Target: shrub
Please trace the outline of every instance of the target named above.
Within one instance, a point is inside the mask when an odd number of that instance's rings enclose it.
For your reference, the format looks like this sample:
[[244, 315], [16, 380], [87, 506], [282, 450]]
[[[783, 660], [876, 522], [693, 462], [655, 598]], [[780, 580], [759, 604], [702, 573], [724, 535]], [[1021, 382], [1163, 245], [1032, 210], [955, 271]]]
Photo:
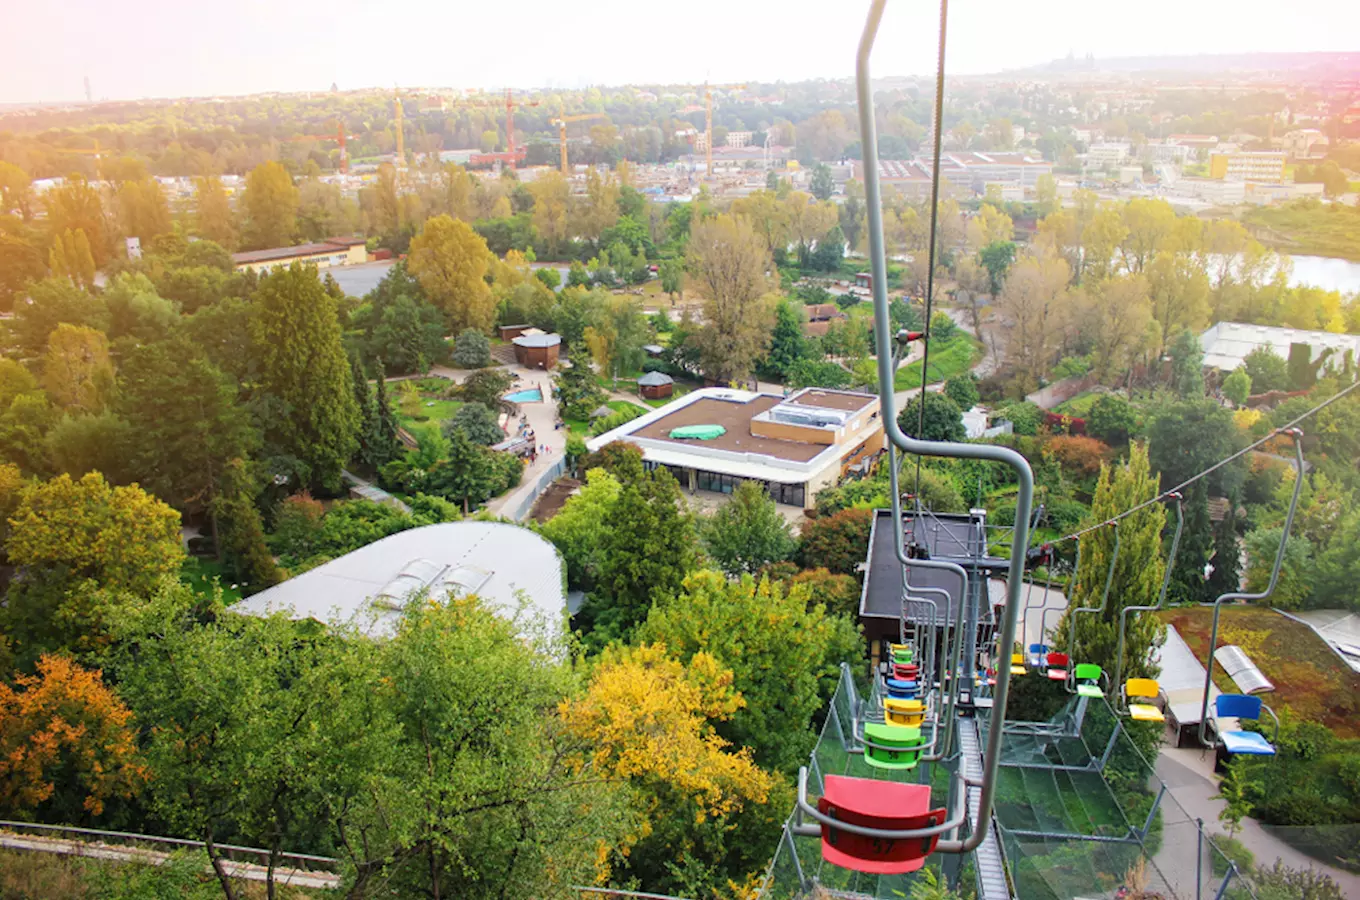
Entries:
[[1119, 445], [1127, 442], [1133, 433], [1136, 426], [1136, 415], [1133, 407], [1126, 399], [1114, 394], [1103, 394], [1094, 401], [1087, 414], [1086, 419], [1087, 432], [1110, 445]]
[[[960, 408], [947, 396], [941, 393], [927, 392], [911, 399], [903, 408], [898, 417], [898, 424], [907, 435], [930, 441], [963, 441], [966, 437], [966, 431], [962, 422]], [[924, 404], [924, 422], [921, 421], [922, 404]]]
[[483, 446], [490, 446], [504, 440], [506, 435], [499, 425], [495, 413], [481, 402], [468, 402], [456, 410], [451, 418], [444, 423], [443, 430], [446, 437], [450, 437], [453, 430], [462, 430], [473, 443]]
[[642, 415], [648, 411], [629, 403], [624, 409], [615, 411], [612, 415], [595, 420], [590, 427], [591, 436], [598, 436], [623, 425]]
[[1077, 479], [1086, 480], [1097, 476], [1102, 463], [1108, 458], [1110, 448], [1100, 441], [1093, 438], [1080, 436], [1055, 436], [1045, 444], [1045, 451], [1058, 461], [1064, 473]]
[[1020, 435], [1033, 436], [1037, 434], [1040, 426], [1044, 420], [1045, 412], [1035, 404], [1027, 402], [1018, 402], [1004, 406], [996, 412], [994, 419], [1010, 421], [1014, 428], [1014, 432]]
[[980, 395], [977, 378], [970, 372], [950, 379], [944, 384], [944, 393], [962, 410], [969, 410], [980, 401]]
[[866, 559], [873, 512], [865, 509], [846, 509], [829, 516], [806, 521], [802, 527], [799, 555], [805, 568], [825, 568], [834, 573], [850, 575], [855, 573], [856, 567]]

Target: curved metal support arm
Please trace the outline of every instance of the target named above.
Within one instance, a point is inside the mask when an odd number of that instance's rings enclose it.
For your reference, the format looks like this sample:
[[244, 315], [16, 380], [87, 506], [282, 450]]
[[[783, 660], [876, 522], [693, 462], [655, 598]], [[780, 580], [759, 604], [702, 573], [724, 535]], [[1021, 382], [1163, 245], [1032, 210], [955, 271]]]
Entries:
[[1168, 556], [1163, 580], [1156, 604], [1149, 606], [1128, 606], [1121, 611], [1118, 644], [1117, 663], [1113, 682], [1121, 685], [1125, 658], [1127, 617], [1130, 612], [1149, 612], [1159, 610], [1166, 599], [1177, 555], [1184, 524], [1183, 505], [1183, 496], [1178, 492], [1172, 492], [1165, 497], [1175, 502], [1177, 523]]
[[[1010, 448], [962, 443], [921, 441], [904, 434], [895, 417], [891, 338], [892, 332], [887, 294], [887, 274], [882, 222], [881, 195], [870, 65], [870, 57], [887, 0], [872, 0], [858, 49], [856, 63], [856, 87], [862, 147], [874, 311], [875, 337], [882, 423], [889, 442], [908, 453], [954, 458], [965, 458], [1001, 462], [1014, 469], [1019, 486], [1002, 627], [1004, 646], [1013, 644], [1020, 603], [1034, 489], [1032, 468], [1023, 456]], [[990, 728], [982, 769], [984, 782], [980, 790], [978, 822], [990, 821], [995, 795], [1004, 728]], [[1010, 656], [1004, 653], [1000, 660], [992, 713], [995, 722], [1004, 722], [1009, 694]], [[958, 845], [956, 852], [969, 852], [980, 846], [988, 831], [981, 827]], [[893, 496], [894, 515], [900, 518], [900, 496]]]
[[1227, 600], [1238, 600], [1255, 601], [1266, 599], [1274, 592], [1278, 582], [1301, 493], [1304, 476], [1304, 463], [1302, 445], [1302, 431], [1297, 428], [1286, 431], [1293, 438], [1295, 454], [1295, 482], [1283, 527], [1281, 539], [1266, 588], [1259, 593], [1241, 592], [1229, 592], [1219, 596], [1214, 602], [1210, 640], [1208, 644], [1208, 657], [1205, 668], [1205, 678], [1200, 717], [1199, 738], [1202, 744], [1208, 744], [1207, 733], [1208, 710], [1214, 665], [1221, 606]]
[[[849, 823], [825, 814], [809, 802], [807, 781], [808, 777], [807, 767], [800, 767], [798, 782], [797, 807], [800, 813], [822, 824], [851, 833], [867, 837], [891, 840], [926, 838], [944, 834], [962, 826], [966, 820], [964, 804], [960, 801], [955, 812], [949, 815], [944, 823], [920, 829], [892, 830], [875, 828]], [[956, 774], [954, 778], [956, 795], [961, 798], [966, 792], [966, 785], [962, 774]], [[959, 850], [952, 852], [967, 852]]]
[[1280, 721], [1278, 716], [1272, 708], [1268, 705], [1263, 703], [1262, 706], [1263, 710], [1270, 714], [1274, 724], [1274, 731], [1270, 742], [1273, 747], [1277, 745], [1280, 731]]
[[1094, 613], [1099, 614], [1105, 610], [1108, 602], [1115, 570], [1119, 558], [1121, 543], [1121, 534], [1118, 520], [1109, 520], [1108, 525], [1114, 529], [1115, 539], [1111, 560], [1104, 586], [1100, 607], [1088, 607], [1080, 606], [1073, 608], [1069, 624], [1069, 662], [1075, 666], [1076, 633], [1077, 635], [1076, 620], [1078, 615], [1082, 613]]

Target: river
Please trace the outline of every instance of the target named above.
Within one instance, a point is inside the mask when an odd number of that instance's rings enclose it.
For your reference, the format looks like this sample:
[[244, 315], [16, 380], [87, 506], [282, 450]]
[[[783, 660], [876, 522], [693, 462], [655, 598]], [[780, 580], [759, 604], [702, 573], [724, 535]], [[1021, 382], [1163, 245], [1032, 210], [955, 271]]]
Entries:
[[1360, 263], [1343, 259], [1313, 256], [1297, 256], [1292, 256], [1293, 268], [1290, 278], [1290, 285], [1306, 285], [1349, 294], [1360, 293]]

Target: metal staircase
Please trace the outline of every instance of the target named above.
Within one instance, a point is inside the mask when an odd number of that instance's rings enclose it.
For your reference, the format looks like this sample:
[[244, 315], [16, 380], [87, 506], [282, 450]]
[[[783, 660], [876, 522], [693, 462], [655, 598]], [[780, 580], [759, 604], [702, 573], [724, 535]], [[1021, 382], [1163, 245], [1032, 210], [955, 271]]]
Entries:
[[[984, 823], [977, 822], [980, 800], [980, 788], [970, 786], [967, 790], [967, 809], [973, 829], [984, 828], [987, 834], [974, 853], [979, 900], [1011, 900], [1002, 854], [995, 823], [990, 819]], [[960, 764], [969, 780], [980, 780], [982, 776], [982, 755], [976, 719], [964, 718], [958, 721]]]

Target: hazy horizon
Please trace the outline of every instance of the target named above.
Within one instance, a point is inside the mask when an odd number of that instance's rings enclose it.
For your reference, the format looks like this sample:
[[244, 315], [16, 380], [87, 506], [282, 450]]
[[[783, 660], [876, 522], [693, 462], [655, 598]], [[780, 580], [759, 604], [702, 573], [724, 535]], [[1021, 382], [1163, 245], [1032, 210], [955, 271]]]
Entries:
[[[824, 5], [799, 2], [778, 6], [696, 0], [682, 7], [637, 8], [620, 0], [600, 0], [574, 15], [542, 0], [523, 0], [509, 21], [493, 7], [449, 8], [417, 0], [382, 18], [356, 0], [338, 0], [319, 18], [314, 9], [244, 0], [217, 16], [160, 0], [134, 0], [115, 6], [88, 0], [65, 0], [60, 15], [31, 4], [12, 10], [12, 35], [41, 35], [42, 40], [18, 41], [0, 61], [0, 103], [82, 102], [88, 74], [95, 99], [112, 101], [328, 90], [333, 82], [342, 90], [400, 86], [580, 88], [596, 85], [766, 82], [848, 77], [867, 5], [859, 3], [830, 14]], [[1072, 54], [1106, 59], [1145, 56], [1352, 51], [1360, 20], [1360, 5], [1317, 1], [1280, 18], [1277, 3], [1243, 0], [1225, 17], [1221, 7], [1149, 0], [1133, 14], [1092, 21], [1090, 4], [1067, 0], [1036, 0], [1028, 4], [976, 0], [951, 10], [948, 59], [951, 75], [989, 74], [1035, 66]], [[889, 5], [874, 58], [877, 76], [928, 74], [934, 70], [938, 8]], [[1319, 29], [1311, 12], [1326, 13], [1329, 26]]]

